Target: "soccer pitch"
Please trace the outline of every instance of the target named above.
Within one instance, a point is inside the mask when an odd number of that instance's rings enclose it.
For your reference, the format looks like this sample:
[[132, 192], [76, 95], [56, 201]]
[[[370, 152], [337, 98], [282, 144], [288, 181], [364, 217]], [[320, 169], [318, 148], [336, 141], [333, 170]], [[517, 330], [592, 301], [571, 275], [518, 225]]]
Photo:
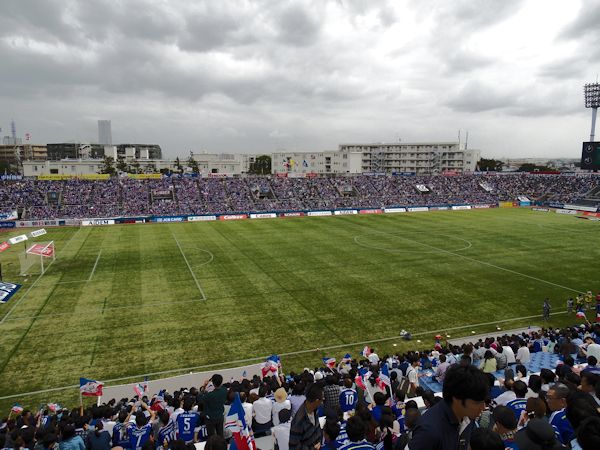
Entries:
[[[496, 323], [505, 327], [540, 323], [542, 299], [550, 297], [554, 313], [564, 311], [565, 299], [581, 291], [600, 289], [600, 224], [570, 216], [519, 209], [481, 210], [310, 218], [47, 229], [44, 241], [55, 240], [57, 257], [43, 276], [31, 275], [26, 278], [18, 276], [20, 243], [0, 255], [4, 280], [24, 285], [8, 303], [0, 306], [0, 397], [77, 384], [79, 376], [105, 380], [169, 371], [170, 375], [194, 368], [240, 365], [240, 361], [280, 353], [285, 371], [318, 365], [322, 356], [340, 357], [348, 351], [355, 357], [368, 341], [381, 354], [404, 347], [397, 337], [401, 329], [409, 330], [429, 347], [436, 331], [461, 335], [496, 331]], [[75, 406], [78, 389], [1, 399], [0, 407], [6, 410], [16, 399], [34, 406], [44, 401], [62, 401]], [[552, 325], [575, 321], [559, 313], [552, 318]], [[1, 237], [22, 234], [17, 230]], [[413, 339], [411, 348], [420, 347]]]

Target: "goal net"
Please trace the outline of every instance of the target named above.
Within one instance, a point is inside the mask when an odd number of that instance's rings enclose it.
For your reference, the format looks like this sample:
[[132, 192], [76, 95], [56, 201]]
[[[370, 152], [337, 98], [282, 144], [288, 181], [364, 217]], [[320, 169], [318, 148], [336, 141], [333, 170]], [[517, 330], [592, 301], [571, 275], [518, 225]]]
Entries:
[[31, 245], [26, 251], [19, 255], [20, 267], [20, 275], [44, 274], [46, 269], [52, 261], [56, 259], [54, 241], [48, 242], [39, 242]]

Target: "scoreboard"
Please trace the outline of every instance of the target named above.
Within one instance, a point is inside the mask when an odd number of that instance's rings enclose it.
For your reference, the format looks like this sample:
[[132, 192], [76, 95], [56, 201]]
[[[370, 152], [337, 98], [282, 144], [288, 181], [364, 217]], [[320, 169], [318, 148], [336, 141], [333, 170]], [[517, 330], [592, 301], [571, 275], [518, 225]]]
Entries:
[[600, 142], [583, 142], [582, 151], [581, 165], [581, 169], [592, 170], [600, 170]]

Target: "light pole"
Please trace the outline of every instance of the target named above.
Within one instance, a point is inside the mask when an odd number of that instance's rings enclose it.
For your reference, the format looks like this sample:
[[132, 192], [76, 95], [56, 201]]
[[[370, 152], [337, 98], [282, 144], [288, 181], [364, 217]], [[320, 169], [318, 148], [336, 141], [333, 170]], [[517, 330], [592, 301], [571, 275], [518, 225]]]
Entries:
[[584, 85], [585, 108], [592, 108], [592, 118], [590, 138], [590, 142], [594, 142], [595, 132], [595, 124], [596, 120], [597, 110], [600, 105], [600, 83], [588, 83]]

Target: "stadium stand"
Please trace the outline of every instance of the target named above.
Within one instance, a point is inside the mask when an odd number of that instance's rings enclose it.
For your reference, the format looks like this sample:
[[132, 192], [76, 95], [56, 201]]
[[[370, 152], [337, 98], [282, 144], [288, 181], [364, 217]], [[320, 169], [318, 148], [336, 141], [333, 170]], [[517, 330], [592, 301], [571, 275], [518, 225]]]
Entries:
[[125, 178], [115, 178], [105, 181], [76, 179], [60, 181], [30, 180], [0, 181], [1, 213], [17, 210], [23, 220], [67, 218], [101, 218], [127, 216], [251, 213], [353, 208], [370, 208], [420, 206], [436, 206], [452, 204], [496, 204], [503, 201], [516, 201], [520, 196], [541, 204], [579, 203], [598, 207], [597, 193], [600, 188], [600, 177], [589, 175], [542, 175], [526, 174], [494, 175], [483, 174], [452, 176], [366, 176], [296, 178], [268, 177], [210, 178], [166, 177], [162, 179], [141, 180]]
[[[304, 447], [311, 438], [325, 448], [393, 449], [448, 448], [443, 444], [431, 448], [436, 433], [422, 434], [429, 424], [444, 428], [437, 415], [440, 409], [456, 412], [452, 405], [458, 397], [474, 403], [473, 415], [464, 410], [468, 430], [476, 426], [500, 437], [509, 448], [529, 447], [528, 443], [549, 430], [546, 448], [570, 448], [597, 449], [600, 436], [600, 370], [596, 356], [600, 348], [600, 325], [586, 322], [565, 329], [537, 328], [463, 341], [459, 346], [436, 335], [434, 348], [379, 357], [373, 348], [365, 347], [360, 359], [343, 358], [339, 363], [328, 358], [322, 367], [284, 374], [277, 358], [273, 356], [263, 364], [262, 376], [226, 381], [217, 373], [199, 387], [183, 387], [173, 392], [140, 392], [132, 398], [110, 399], [101, 405], [70, 410], [51, 403], [38, 411], [14, 410], [16, 417], [3, 418], [0, 427], [0, 448], [110, 449], [116, 447], [143, 449], [225, 448], [227, 441], [235, 442], [235, 447], [273, 449], [276, 442], [280, 450]], [[486, 351], [492, 351], [500, 369], [489, 376], [477, 369]], [[407, 381], [416, 375], [420, 386], [411, 394]], [[476, 393], [482, 379], [487, 394], [479, 400]], [[477, 373], [480, 380], [463, 381]], [[244, 435], [242, 415], [249, 435]], [[307, 421], [314, 411], [315, 422]], [[478, 430], [473, 437], [476, 446]], [[411, 367], [419, 369], [411, 375]]]

